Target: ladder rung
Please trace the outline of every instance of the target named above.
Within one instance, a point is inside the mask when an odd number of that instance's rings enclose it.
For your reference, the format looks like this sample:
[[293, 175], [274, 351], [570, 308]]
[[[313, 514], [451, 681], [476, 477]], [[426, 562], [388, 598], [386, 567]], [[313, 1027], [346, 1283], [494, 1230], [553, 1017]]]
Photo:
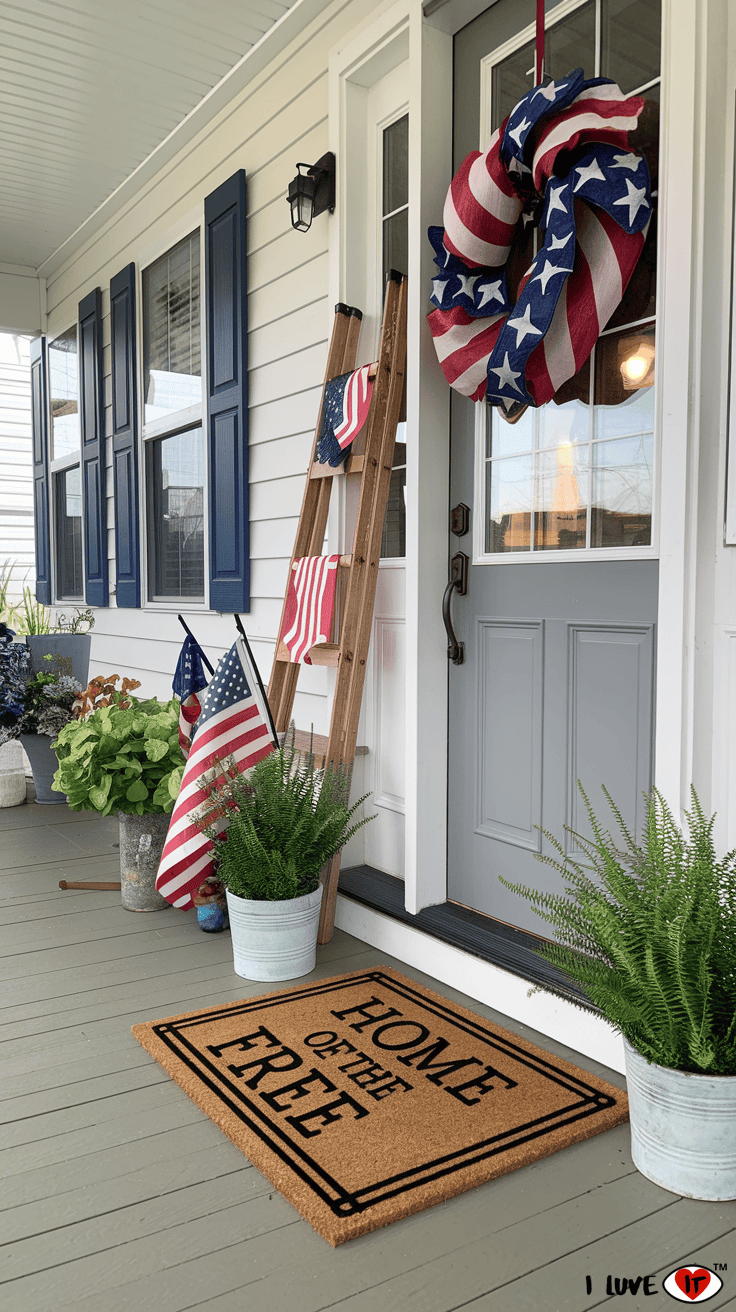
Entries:
[[319, 666], [331, 668], [337, 668], [340, 658], [340, 648], [339, 644], [325, 644], [314, 645], [309, 651], [309, 655], [313, 666]]

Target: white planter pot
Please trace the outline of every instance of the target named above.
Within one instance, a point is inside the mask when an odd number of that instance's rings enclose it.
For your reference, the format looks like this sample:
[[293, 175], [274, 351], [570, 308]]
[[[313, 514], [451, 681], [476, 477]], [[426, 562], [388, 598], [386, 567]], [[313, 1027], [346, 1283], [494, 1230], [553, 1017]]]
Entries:
[[12, 740], [0, 748], [0, 807], [10, 807], [22, 804], [26, 801], [26, 788], [25, 769], [22, 746], [17, 740]]
[[322, 889], [321, 884], [315, 891], [298, 898], [279, 901], [258, 901], [240, 898], [227, 891], [227, 900], [232, 940], [235, 972], [243, 978], [259, 981], [291, 980], [307, 974], [314, 970]]
[[736, 1199], [736, 1076], [711, 1076], [678, 1071], [649, 1063], [624, 1039], [626, 1073], [630, 1110], [632, 1158], [638, 1170], [650, 1180], [673, 1193], [701, 1200], [720, 1201]]

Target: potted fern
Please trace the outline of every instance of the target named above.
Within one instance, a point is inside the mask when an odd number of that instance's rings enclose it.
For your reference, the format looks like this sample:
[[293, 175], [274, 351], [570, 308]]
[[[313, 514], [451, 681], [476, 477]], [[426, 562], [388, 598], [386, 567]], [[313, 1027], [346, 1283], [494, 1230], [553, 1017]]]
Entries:
[[314, 969], [322, 889], [318, 877], [323, 866], [371, 816], [350, 825], [353, 816], [366, 797], [349, 806], [350, 775], [343, 767], [315, 771], [312, 756], [301, 758], [295, 749], [293, 730], [282, 747], [268, 754], [246, 774], [241, 774], [232, 757], [218, 763], [202, 779], [208, 798], [194, 820], [213, 841], [215, 873], [225, 888], [232, 937], [235, 973], [250, 980], [280, 980], [298, 978]]
[[657, 1184], [682, 1196], [718, 1201], [736, 1198], [736, 850], [718, 860], [712, 838], [714, 816], [707, 820], [693, 788], [687, 836], [678, 827], [663, 796], [655, 789], [649, 798], [641, 842], [636, 842], [607, 791], [603, 789], [622, 837], [615, 841], [599, 822], [581, 785], [593, 838], [573, 835], [586, 863], [572, 859], [552, 834], [546, 834], [558, 856], [539, 856], [563, 875], [568, 889], [563, 897], [501, 881], [528, 899], [534, 910], [552, 926], [557, 940], [538, 953], [569, 976], [623, 1037], [630, 1108], [632, 1155], [636, 1168]]

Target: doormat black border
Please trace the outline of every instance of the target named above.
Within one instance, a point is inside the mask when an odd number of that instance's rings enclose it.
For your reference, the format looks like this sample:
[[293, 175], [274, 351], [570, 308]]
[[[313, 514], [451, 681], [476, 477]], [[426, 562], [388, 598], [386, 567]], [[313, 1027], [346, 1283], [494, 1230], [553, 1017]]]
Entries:
[[407, 911], [404, 904], [404, 881], [367, 865], [362, 865], [340, 870], [339, 893], [435, 938], [503, 969], [566, 1000], [575, 1002], [596, 1015], [602, 1014], [584, 993], [553, 966], [537, 956], [535, 950], [545, 946], [544, 940], [530, 933], [507, 925], [457, 904], [448, 902], [425, 908], [415, 915]]
[[[384, 1202], [616, 1106], [618, 1100], [557, 1065], [555, 1061], [529, 1051], [529, 1046], [502, 1031], [492, 1022], [471, 1013], [457, 1011], [452, 1004], [395, 972], [378, 967], [281, 991], [268, 997], [257, 996], [153, 1024], [150, 1028], [171, 1053], [327, 1205], [335, 1217], [346, 1219]], [[421, 1163], [407, 1171], [379, 1180], [352, 1193], [288, 1136], [243, 1089], [210, 1061], [186, 1036], [186, 1030], [226, 1017], [283, 1006], [296, 998], [334, 992], [363, 983], [380, 986], [457, 1027], [500, 1053], [505, 1053], [567, 1091], [572, 1099], [560, 1108], [481, 1141]]]

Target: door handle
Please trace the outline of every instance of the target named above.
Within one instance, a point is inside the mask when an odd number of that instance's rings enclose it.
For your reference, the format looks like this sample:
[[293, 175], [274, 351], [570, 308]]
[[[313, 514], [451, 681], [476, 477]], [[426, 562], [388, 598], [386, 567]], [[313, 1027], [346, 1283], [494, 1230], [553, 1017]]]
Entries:
[[451, 599], [453, 591], [457, 591], [461, 595], [465, 595], [467, 591], [469, 558], [464, 552], [458, 552], [451, 560], [451, 575], [444, 592], [442, 604], [442, 615], [448, 640], [447, 655], [452, 662], [458, 665], [464, 663], [464, 643], [457, 640], [452, 623], [451, 612]]

